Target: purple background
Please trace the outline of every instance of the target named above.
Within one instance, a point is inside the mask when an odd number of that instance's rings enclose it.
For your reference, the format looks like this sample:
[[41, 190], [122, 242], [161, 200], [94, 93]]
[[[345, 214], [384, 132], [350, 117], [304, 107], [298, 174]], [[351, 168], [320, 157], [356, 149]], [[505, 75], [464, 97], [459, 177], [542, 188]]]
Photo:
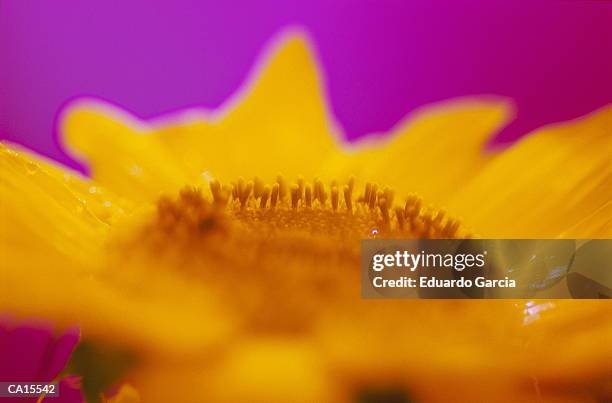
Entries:
[[462, 95], [491, 94], [513, 97], [517, 106], [517, 119], [500, 134], [500, 141], [511, 140], [545, 123], [575, 118], [612, 101], [612, 2], [406, 1], [393, 2], [312, 0], [303, 2], [271, 1], [65, 1], [4, 0], [0, 2], [0, 137], [15, 141], [76, 167], [60, 149], [54, 137], [54, 118], [64, 103], [77, 95], [100, 96], [146, 118], [190, 106], [217, 107], [230, 96], [245, 79], [262, 47], [286, 25], [301, 25], [312, 35], [326, 75], [327, 89], [334, 112], [349, 138], [388, 129], [417, 106]]

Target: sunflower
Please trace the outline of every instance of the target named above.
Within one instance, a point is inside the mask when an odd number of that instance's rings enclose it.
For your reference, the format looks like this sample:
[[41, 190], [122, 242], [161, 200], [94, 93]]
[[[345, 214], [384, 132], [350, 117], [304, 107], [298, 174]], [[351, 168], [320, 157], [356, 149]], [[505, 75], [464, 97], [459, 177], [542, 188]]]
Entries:
[[612, 232], [612, 109], [610, 105], [574, 121], [543, 127], [504, 150], [486, 149], [488, 138], [512, 118], [512, 108], [504, 99], [478, 98], [454, 100], [416, 111], [384, 137], [374, 136], [347, 145], [324, 103], [321, 78], [306, 39], [300, 32], [284, 36], [243, 91], [216, 112], [192, 110], [148, 123], [101, 101], [83, 100], [70, 105], [62, 115], [60, 129], [68, 149], [90, 168], [91, 180], [8, 143], [0, 149], [2, 205], [0, 309], [20, 315], [49, 317], [59, 325], [79, 322], [84, 340], [98, 352], [88, 357], [99, 363], [110, 357], [129, 356], [132, 364], [115, 375], [135, 386], [145, 402], [245, 402], [524, 401], [585, 402], [609, 397], [612, 372], [612, 304], [595, 301], [361, 300], [359, 286], [359, 240], [366, 238], [459, 238], [471, 236], [518, 238], [607, 238]]

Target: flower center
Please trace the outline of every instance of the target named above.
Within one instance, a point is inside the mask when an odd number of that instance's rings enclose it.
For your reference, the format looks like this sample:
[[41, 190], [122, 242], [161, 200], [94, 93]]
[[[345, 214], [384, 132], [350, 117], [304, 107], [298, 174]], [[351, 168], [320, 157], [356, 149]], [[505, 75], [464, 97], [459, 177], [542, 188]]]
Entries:
[[423, 208], [421, 200], [411, 196], [401, 205], [395, 205], [393, 190], [368, 183], [359, 195], [355, 190], [355, 181], [351, 179], [341, 186], [337, 181], [325, 186], [320, 179], [308, 183], [301, 179], [290, 185], [280, 176], [273, 184], [266, 184], [257, 179], [226, 184], [215, 181], [210, 182], [210, 197], [197, 188], [182, 188], [177, 198], [160, 198], [155, 215], [137, 228], [136, 238], [130, 237], [129, 243], [119, 245], [120, 257], [117, 264], [122, 264], [137, 255], [142, 258], [151, 275], [159, 270], [179, 271], [190, 281], [194, 280], [235, 313], [241, 323], [252, 331], [302, 332], [314, 325], [324, 312], [333, 312], [332, 305], [338, 309], [359, 299], [359, 239], [376, 237], [393, 238], [450, 238], [462, 236], [458, 221], [447, 217], [442, 211]]
[[[276, 232], [286, 230], [298, 231], [324, 237], [361, 239], [369, 237], [412, 238], [452, 238], [468, 236], [460, 233], [460, 225], [458, 221], [447, 216], [442, 210], [431, 208], [423, 208], [422, 201], [416, 196], [409, 196], [402, 205], [394, 205], [394, 191], [386, 187], [381, 187], [373, 183], [366, 183], [362, 193], [357, 194], [353, 177], [343, 184], [333, 180], [327, 187], [319, 178], [310, 183], [301, 178], [289, 185], [282, 176], [278, 176], [274, 183], [266, 184], [258, 178], [248, 181], [241, 179], [226, 185], [214, 180], [209, 184], [213, 200], [213, 205], [228, 211], [229, 215], [260, 232], [267, 231]], [[202, 198], [196, 190], [183, 189], [181, 198]]]

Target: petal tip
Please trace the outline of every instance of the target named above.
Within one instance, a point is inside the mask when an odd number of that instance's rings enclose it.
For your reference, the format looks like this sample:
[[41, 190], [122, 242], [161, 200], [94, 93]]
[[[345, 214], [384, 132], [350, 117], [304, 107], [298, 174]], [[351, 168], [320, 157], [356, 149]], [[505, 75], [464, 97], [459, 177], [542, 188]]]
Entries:
[[146, 131], [145, 124], [124, 109], [109, 102], [95, 98], [79, 98], [68, 103], [63, 107], [58, 119], [59, 137], [60, 142], [67, 152], [81, 160], [83, 155], [88, 155], [91, 148], [96, 146], [96, 138], [112, 133], [129, 131], [133, 132]]

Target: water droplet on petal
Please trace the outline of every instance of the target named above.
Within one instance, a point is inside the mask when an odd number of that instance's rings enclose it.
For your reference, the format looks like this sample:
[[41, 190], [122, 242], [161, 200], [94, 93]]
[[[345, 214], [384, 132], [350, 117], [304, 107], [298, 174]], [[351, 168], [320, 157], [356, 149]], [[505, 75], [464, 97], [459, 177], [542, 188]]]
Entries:
[[213, 180], [214, 179], [212, 175], [209, 171], [205, 171], [200, 174], [200, 175], [202, 179], [205, 183], [210, 184]]
[[26, 170], [27, 174], [32, 175], [36, 174], [38, 170], [38, 166], [35, 163], [31, 162], [27, 162], [26, 165]]
[[141, 175], [143, 171], [141, 167], [137, 165], [133, 165], [130, 169], [129, 173], [133, 176], [139, 176]]

